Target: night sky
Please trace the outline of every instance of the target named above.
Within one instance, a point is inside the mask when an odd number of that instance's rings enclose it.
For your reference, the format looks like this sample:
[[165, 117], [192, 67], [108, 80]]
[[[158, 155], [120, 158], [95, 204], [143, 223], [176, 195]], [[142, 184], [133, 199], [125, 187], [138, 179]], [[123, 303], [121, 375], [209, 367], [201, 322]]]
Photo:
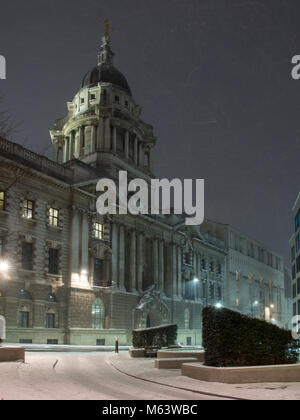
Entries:
[[155, 171], [157, 177], [205, 178], [206, 182], [206, 217], [230, 224], [285, 256], [289, 264], [289, 241], [293, 228], [291, 209], [300, 190], [300, 82], [291, 78], [291, 58], [300, 52], [300, 0], [89, 0], [81, 1], [51, 0], [2, 1], [0, 11], [0, 53], [7, 59], [7, 81], [0, 80], [0, 94], [4, 95], [7, 108], [20, 125], [14, 139], [34, 151], [50, 155], [51, 151], [49, 132], [55, 119], [66, 115], [66, 102], [73, 99], [86, 72], [97, 64], [97, 56], [103, 31], [101, 19], [108, 18], [113, 26], [112, 48], [116, 54], [115, 65], [128, 79], [135, 101], [143, 107], [143, 119], [153, 125], [158, 141], [156, 149]]

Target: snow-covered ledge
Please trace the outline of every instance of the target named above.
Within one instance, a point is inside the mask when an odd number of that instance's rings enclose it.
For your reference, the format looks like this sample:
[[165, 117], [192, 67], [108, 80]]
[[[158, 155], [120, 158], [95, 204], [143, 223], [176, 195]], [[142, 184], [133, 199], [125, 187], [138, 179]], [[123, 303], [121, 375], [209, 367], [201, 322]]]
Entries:
[[182, 375], [185, 376], [202, 381], [211, 382], [233, 384], [264, 383], [270, 383], [300, 382], [300, 364], [248, 367], [218, 368], [205, 366], [201, 363], [187, 363], [182, 365]]

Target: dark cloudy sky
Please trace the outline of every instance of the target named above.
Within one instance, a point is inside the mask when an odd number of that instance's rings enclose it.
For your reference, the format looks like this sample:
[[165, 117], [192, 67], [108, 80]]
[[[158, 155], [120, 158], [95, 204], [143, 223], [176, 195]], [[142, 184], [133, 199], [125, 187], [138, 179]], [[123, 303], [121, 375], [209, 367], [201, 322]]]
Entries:
[[291, 210], [300, 188], [300, 83], [291, 79], [291, 58], [300, 52], [300, 0], [48, 0], [8, 1], [2, 0], [0, 11], [0, 53], [7, 58], [7, 81], [0, 80], [0, 93], [5, 95], [7, 107], [21, 126], [15, 140], [38, 152], [45, 152], [50, 145], [48, 130], [53, 127], [53, 120], [66, 114], [66, 101], [72, 100], [79, 87], [83, 75], [95, 65], [103, 29], [100, 18], [109, 18], [114, 29], [112, 45], [116, 55], [115, 65], [127, 76], [137, 103], [143, 106], [143, 118], [154, 126], [158, 141], [156, 152], [156, 177], [206, 178], [206, 216], [233, 225], [289, 258], [288, 241], [293, 229]]

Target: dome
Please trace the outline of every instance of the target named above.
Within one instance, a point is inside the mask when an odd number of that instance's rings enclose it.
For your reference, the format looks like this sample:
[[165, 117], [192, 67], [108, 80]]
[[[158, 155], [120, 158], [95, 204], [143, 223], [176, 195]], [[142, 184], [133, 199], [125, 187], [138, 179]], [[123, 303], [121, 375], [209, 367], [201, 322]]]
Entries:
[[101, 82], [106, 83], [110, 83], [117, 88], [125, 91], [128, 95], [132, 96], [131, 90], [127, 81], [123, 74], [113, 66], [105, 63], [101, 63], [96, 67], [92, 70], [87, 73], [83, 79], [81, 86], [81, 88], [96, 85]]

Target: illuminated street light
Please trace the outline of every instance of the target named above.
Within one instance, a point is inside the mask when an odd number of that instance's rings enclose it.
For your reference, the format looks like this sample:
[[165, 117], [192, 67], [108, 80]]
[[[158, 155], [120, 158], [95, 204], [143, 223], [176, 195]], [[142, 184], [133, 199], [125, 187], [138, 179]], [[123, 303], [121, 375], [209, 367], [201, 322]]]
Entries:
[[195, 283], [198, 283], [199, 281], [198, 277], [197, 279], [196, 277], [194, 280]]
[[220, 303], [218, 303], [214, 306], [218, 309], [224, 308], [222, 307], [224, 306]]
[[0, 273], [5, 273], [7, 272], [9, 268], [9, 264], [5, 261], [0, 261]]

